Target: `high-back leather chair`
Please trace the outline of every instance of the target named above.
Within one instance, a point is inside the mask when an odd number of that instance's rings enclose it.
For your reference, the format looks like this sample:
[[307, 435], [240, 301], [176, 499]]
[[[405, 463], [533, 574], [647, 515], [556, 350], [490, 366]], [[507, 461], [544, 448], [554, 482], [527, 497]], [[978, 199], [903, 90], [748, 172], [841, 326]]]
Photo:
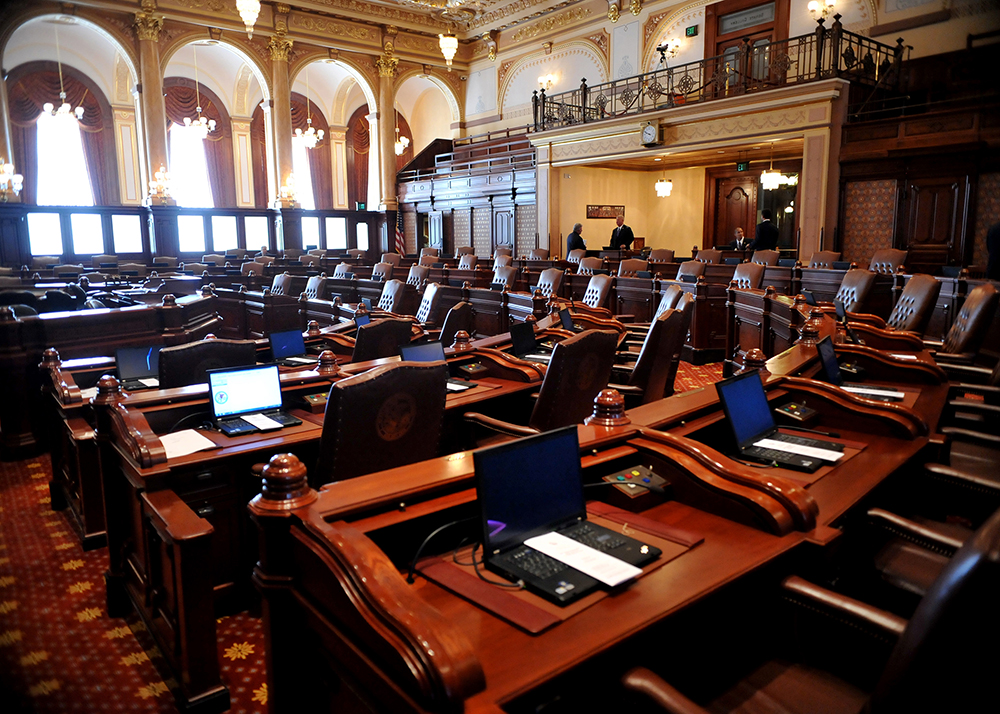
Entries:
[[905, 264], [908, 254], [907, 250], [891, 249], [882, 249], [875, 252], [870, 262], [869, 269], [876, 273], [893, 275], [898, 267]]
[[460, 246], [455, 248], [455, 256], [458, 257], [475, 253], [474, 252], [474, 248], [470, 246]]
[[517, 268], [509, 265], [495, 269], [492, 280], [493, 285], [504, 285], [513, 291], [517, 277]]
[[276, 260], [274, 256], [262, 255], [264, 256], [259, 255], [254, 257], [254, 261], [266, 266], [273, 264]]
[[832, 269], [833, 263], [840, 260], [841, 253], [834, 251], [818, 251], [812, 254], [808, 268], [828, 269]]
[[205, 254], [202, 258], [201, 262], [207, 265], [214, 266], [225, 266], [225, 256], [221, 254]]
[[474, 323], [474, 313], [471, 303], [463, 301], [457, 303], [447, 312], [441, 328], [440, 341], [447, 348], [454, 344], [456, 334], [460, 331], [465, 331], [471, 336], [475, 336]]
[[[41, 270], [46, 268], [46, 266], [59, 264], [62, 259], [58, 256], [33, 256], [31, 260], [30, 266], [32, 270]], [[175, 266], [176, 264], [176, 258], [175, 260]]]
[[334, 383], [331, 388], [325, 413], [317, 466], [308, 474], [312, 487], [427, 460], [437, 456], [444, 418], [449, 369], [445, 363], [421, 363], [405, 362], [379, 367]]
[[501, 246], [496, 248], [494, 253], [494, 257], [503, 256], [512, 257], [512, 248], [508, 247]]
[[462, 255], [458, 264], [458, 269], [463, 270], [470, 270], [475, 269], [478, 262], [478, 256], [470, 253]]
[[428, 268], [432, 267], [437, 263], [442, 262], [439, 257], [430, 255], [420, 256], [418, 263], [421, 266], [428, 267]]
[[900, 331], [912, 331], [922, 335], [931, 317], [941, 289], [941, 283], [932, 276], [924, 274], [915, 274], [910, 277], [886, 322], [886, 327]]
[[407, 277], [406, 283], [418, 288], [422, 285], [429, 275], [429, 268], [425, 266], [415, 264], [410, 267]]
[[972, 353], [978, 351], [994, 318], [998, 302], [998, 291], [991, 283], [984, 283], [973, 289], [966, 298], [945, 338], [941, 352], [948, 354]]
[[169, 256], [154, 256], [152, 260], [152, 264], [161, 264], [167, 266], [167, 268], [175, 268], [179, 265], [179, 260], [177, 257]]
[[101, 254], [92, 256], [92, 268], [101, 268], [103, 264], [112, 264], [116, 266], [119, 264], [119, 259], [117, 255], [111, 254]]
[[425, 286], [421, 300], [415, 315], [416, 319], [423, 324], [434, 324], [440, 293], [440, 287], [438, 283], [431, 282]]
[[305, 252], [304, 250], [300, 249], [289, 248], [282, 251], [282, 258], [289, 260], [296, 260], [300, 258]]
[[406, 284], [397, 279], [390, 279], [384, 283], [382, 291], [377, 306], [381, 310], [394, 313], [399, 312], [405, 291]]
[[651, 324], [627, 383], [630, 386], [642, 389], [640, 403], [644, 404], [661, 399], [673, 393], [672, 381], [668, 384], [671, 374], [671, 366], [675, 356], [679, 359], [680, 351], [686, 336], [684, 325], [684, 314], [682, 310], [668, 309], [659, 315]]
[[36, 303], [36, 308], [41, 312], [48, 313], [73, 311], [77, 310], [80, 304], [73, 296], [60, 290], [47, 290], [43, 298]]
[[591, 278], [586, 289], [582, 302], [592, 308], [604, 307], [609, 295], [613, 279], [610, 275], [594, 275]]
[[400, 266], [401, 257], [398, 253], [392, 252], [387, 253], [383, 253], [381, 257], [380, 262], [385, 263], [389, 263], [396, 267]]
[[626, 259], [619, 262], [618, 277], [632, 276], [634, 277], [637, 272], [649, 270], [647, 261], [639, 259]]
[[347, 263], [341, 262], [334, 268], [333, 277], [342, 279], [347, 277], [349, 275], [353, 274], [354, 269], [352, 265]]
[[211, 266], [205, 263], [195, 262], [185, 262], [181, 264], [181, 269], [185, 271], [190, 272], [195, 276], [202, 276]]
[[351, 362], [361, 362], [398, 355], [400, 346], [408, 343], [410, 339], [412, 322], [406, 319], [396, 318], [385, 318], [376, 320], [358, 329]]
[[145, 264], [137, 263], [119, 263], [119, 273], [123, 275], [125, 274], [134, 273], [136, 277], [145, 277], [149, 271]]
[[653, 318], [654, 321], [662, 314], [668, 310], [676, 307], [677, 303], [684, 291], [677, 284], [669, 284], [663, 292], [661, 299]]
[[834, 299], [842, 302], [846, 311], [851, 312], [859, 312], [864, 305], [876, 279], [876, 273], [868, 270], [854, 269], [846, 272]]
[[673, 249], [651, 249], [649, 256], [649, 261], [656, 262], [673, 262], [675, 253]]
[[572, 263], [578, 264], [586, 255], [586, 250], [582, 249], [575, 249], [569, 251], [566, 258], [567, 262]]
[[698, 251], [696, 258], [699, 262], [714, 264], [718, 264], [722, 262], [722, 253], [720, 250], [712, 249], [703, 249]]
[[61, 264], [54, 266], [53, 271], [54, 275], [59, 276], [67, 274], [72, 274], [75, 276], [79, 276], [84, 270], [83, 266], [79, 264]]
[[495, 272], [498, 268], [512, 265], [513, 260], [511, 256], [502, 254], [497, 254], [494, 259], [493, 268], [492, 268]]
[[39, 313], [34, 307], [23, 304], [10, 304], [8, 306], [12, 313], [15, 319], [19, 320], [23, 318], [37, 316]]
[[314, 248], [307, 251], [307, 254], [315, 256], [322, 258], [326, 256], [327, 250], [320, 248]]
[[271, 288], [271, 295], [291, 295], [291, 289], [293, 281], [292, 277], [288, 272], [284, 272], [273, 277]]
[[251, 366], [256, 363], [256, 343], [252, 340], [205, 339], [191, 343], [163, 348], [159, 356], [159, 385], [161, 389], [172, 388], [207, 382], [207, 370]]
[[435, 247], [425, 247], [420, 250], [420, 258], [429, 256], [434, 257], [439, 257], [439, 249]]
[[308, 254], [300, 256], [299, 261], [300, 264], [308, 266], [320, 266], [322, 262], [322, 258], [319, 256]]
[[540, 273], [537, 285], [537, 289], [541, 291], [543, 296], [550, 297], [553, 295], [558, 295], [565, 272], [557, 268], [548, 268]]
[[241, 261], [245, 260], [250, 252], [246, 249], [236, 248], [226, 249], [226, 257], [228, 258], [231, 256], [237, 260]]
[[[0, 305], [12, 305], [19, 304], [33, 307], [38, 302], [38, 297], [31, 291], [15, 289], [11, 290], [5, 289], [0, 292]], [[19, 288], [21, 283], [19, 278], [13, 278], [12, 281], [18, 281], [10, 283], [10, 287]]]
[[677, 275], [677, 279], [683, 279], [684, 276], [692, 276], [696, 277], [704, 275], [706, 263], [696, 260], [689, 260], [680, 264]]
[[102, 302], [96, 298], [92, 298], [84, 301], [83, 305], [83, 309], [106, 309], [106, 305]]
[[695, 299], [692, 293], [682, 291], [677, 300], [674, 309], [682, 313], [682, 318], [677, 344], [671, 343], [672, 354], [670, 370], [667, 379], [665, 396], [671, 396], [674, 392], [674, 387], [683, 349], [689, 334], [694, 311]]
[[579, 261], [577, 273], [584, 275], [592, 275], [594, 270], [601, 269], [603, 266], [603, 260], [598, 257], [584, 257]]
[[250, 261], [246, 262], [243, 262], [241, 266], [241, 274], [246, 275], [257, 275], [262, 276], [264, 273], [264, 265], [255, 261]]
[[385, 262], [379, 262], [373, 267], [371, 279], [377, 281], [384, 281], [390, 279], [392, 275], [394, 267], [391, 263]]
[[739, 289], [759, 289], [763, 281], [765, 269], [765, 264], [753, 262], [739, 264], [735, 269], [733, 279]]
[[325, 299], [326, 293], [327, 279], [325, 275], [311, 276], [307, 282], [303, 293], [308, 300]]
[[752, 255], [750, 262], [767, 266], [777, 266], [780, 255], [779, 251], [775, 250], [756, 250]]
[[528, 256], [529, 260], [548, 260], [551, 252], [547, 249], [536, 248], [530, 250]]
[[611, 331], [587, 330], [556, 344], [529, 421], [529, 426], [542, 432], [573, 424], [579, 424], [592, 413], [594, 400], [601, 389], [605, 388], [609, 380], [617, 343], [617, 334]]
[[355, 249], [348, 249], [346, 252], [347, 254], [356, 259], [364, 258], [366, 251], [363, 249], [353, 248]]

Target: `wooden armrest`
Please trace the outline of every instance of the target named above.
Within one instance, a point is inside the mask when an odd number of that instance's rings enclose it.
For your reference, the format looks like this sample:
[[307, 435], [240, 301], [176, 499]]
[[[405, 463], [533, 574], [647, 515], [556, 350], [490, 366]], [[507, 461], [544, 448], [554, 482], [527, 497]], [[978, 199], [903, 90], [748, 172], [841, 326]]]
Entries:
[[943, 427], [939, 432], [952, 438], [961, 441], [975, 442], [985, 446], [1000, 447], [1000, 436], [971, 430], [953, 427]]
[[970, 352], [956, 353], [947, 353], [934, 351], [932, 354], [933, 358], [943, 367], [953, 364], [972, 365], [977, 353]]
[[862, 313], [846, 312], [848, 323], [860, 324], [880, 329], [886, 329], [886, 323], [884, 319], [874, 314]]
[[708, 711], [687, 698], [652, 671], [643, 667], [636, 667], [625, 674], [622, 679], [622, 684], [628, 689], [646, 695], [670, 714], [708, 714]]
[[887, 634], [898, 636], [905, 630], [907, 620], [858, 600], [839, 594], [816, 585], [796, 576], [790, 576], [781, 583], [783, 588], [801, 599], [809, 601], [810, 604], [821, 605], [840, 614], [879, 628]]
[[932, 527], [905, 518], [879, 508], [874, 508], [869, 510], [867, 514], [874, 523], [892, 533], [905, 539], [918, 542], [925, 542], [934, 549], [944, 551], [949, 557], [962, 546], [963, 541]]
[[617, 384], [613, 383], [608, 383], [607, 388], [616, 390], [623, 394], [630, 394], [641, 395], [645, 392], [642, 388], [632, 385]]
[[978, 400], [963, 398], [949, 400], [948, 404], [950, 408], [976, 412], [980, 412], [984, 417], [989, 416], [1000, 417], [1000, 405], [986, 403]]
[[[957, 364], [953, 365], [949, 364], [947, 368], [949, 372], [963, 378], [978, 378], [985, 382], [991, 376], [992, 372], [989, 368], [973, 365], [967, 365]], [[981, 384], [975, 385], [965, 385], [968, 386], [986, 386]], [[1000, 388], [993, 387], [991, 388], [1000, 390]]]
[[464, 419], [469, 422], [474, 423], [497, 432], [514, 436], [528, 436], [540, 434], [539, 430], [526, 426], [517, 425], [474, 412], [469, 412], [464, 415]]
[[928, 340], [926, 339], [922, 341], [926, 349], [936, 351], [942, 348], [944, 344], [943, 341], [937, 340]]
[[994, 494], [1000, 494], [1000, 486], [994, 481], [986, 479], [980, 477], [943, 464], [929, 463], [924, 465], [925, 471], [938, 477], [942, 477], [954, 481], [958, 481], [962, 485], [971, 487], [977, 490], [985, 489]]
[[171, 490], [167, 489], [153, 492], [144, 492], [140, 494], [140, 499], [144, 502], [150, 513], [162, 526], [166, 534], [173, 542], [178, 543], [203, 537], [209, 536], [214, 532], [214, 528], [208, 521], [201, 517], [185, 502]]

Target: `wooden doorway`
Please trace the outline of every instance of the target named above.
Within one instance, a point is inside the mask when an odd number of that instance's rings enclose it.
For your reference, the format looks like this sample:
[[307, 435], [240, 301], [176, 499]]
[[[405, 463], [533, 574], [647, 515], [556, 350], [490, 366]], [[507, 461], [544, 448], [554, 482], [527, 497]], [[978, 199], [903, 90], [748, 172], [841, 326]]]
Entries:
[[706, 58], [732, 53], [734, 48], [742, 43], [743, 38], [749, 38], [754, 46], [787, 39], [789, 19], [789, 0], [723, 0], [706, 7], [705, 28], [705, 52]]
[[753, 238], [757, 212], [758, 172], [735, 172], [732, 168], [709, 170], [706, 175], [708, 201], [703, 241], [703, 247], [727, 246], [733, 240], [736, 227], [742, 227], [746, 236]]

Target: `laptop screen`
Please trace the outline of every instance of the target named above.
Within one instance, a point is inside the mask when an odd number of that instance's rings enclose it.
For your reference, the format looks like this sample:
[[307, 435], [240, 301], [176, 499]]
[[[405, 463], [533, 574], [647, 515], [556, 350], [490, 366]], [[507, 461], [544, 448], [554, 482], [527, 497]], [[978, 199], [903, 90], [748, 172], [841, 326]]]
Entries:
[[804, 289], [801, 291], [806, 300], [806, 303], [811, 306], [816, 306], [817, 302], [815, 297], [812, 291]]
[[484, 553], [490, 555], [500, 550], [518, 545], [526, 539], [557, 529], [585, 515], [577, 427], [571, 426], [474, 452], [474, 465], [477, 493], [482, 517]]
[[269, 337], [273, 359], [278, 360], [284, 359], [288, 357], [304, 355], [306, 351], [303, 335], [299, 330], [291, 330], [275, 333], [271, 333]]
[[839, 386], [843, 381], [833, 342], [828, 335], [817, 343], [817, 349], [821, 362], [821, 372], [826, 382]]
[[367, 297], [361, 297], [361, 301], [369, 312], [373, 309], [372, 300]]
[[266, 366], [232, 369], [214, 370], [208, 371], [213, 416], [217, 418], [280, 408], [282, 404], [282, 398], [277, 365]]
[[564, 308], [560, 310], [559, 315], [562, 327], [567, 330], [574, 331], [574, 326], [571, 314], [569, 308]]
[[839, 320], [846, 323], [847, 319], [846, 309], [843, 302], [839, 300], [835, 300], [834, 302], [836, 314]]
[[357, 327], [368, 325], [371, 321], [370, 316], [366, 313], [364, 314], [356, 314], [354, 320]]
[[441, 342], [437, 341], [418, 345], [405, 345], [400, 347], [400, 353], [403, 360], [421, 362], [442, 361], [446, 359], [445, 355], [444, 348]]
[[163, 346], [150, 346], [152, 347], [124, 348], [116, 350], [115, 357], [119, 378], [123, 380], [132, 380], [158, 376], [158, 367], [159, 353]]
[[511, 325], [510, 332], [512, 343], [512, 353], [518, 357], [528, 354], [536, 349], [536, 340], [533, 323], [515, 323]]
[[719, 382], [715, 385], [726, 416], [731, 426], [737, 445], [741, 448], [751, 444], [764, 434], [775, 428], [775, 424], [758, 371], [751, 371]]

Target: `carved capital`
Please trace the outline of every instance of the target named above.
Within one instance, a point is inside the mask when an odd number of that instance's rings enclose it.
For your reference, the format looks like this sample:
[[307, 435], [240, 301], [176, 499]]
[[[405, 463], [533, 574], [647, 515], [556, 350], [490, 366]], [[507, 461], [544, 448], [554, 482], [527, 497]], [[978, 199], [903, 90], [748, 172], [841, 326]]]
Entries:
[[630, 0], [629, 10], [634, 16], [638, 16], [642, 10], [642, 0]]
[[498, 30], [490, 30], [482, 35], [482, 41], [486, 44], [490, 61], [495, 61], [497, 56], [498, 48]]
[[164, 20], [162, 16], [152, 14], [148, 12], [136, 12], [133, 25], [136, 35], [139, 40], [145, 40], [157, 42], [163, 25]]
[[374, 61], [380, 77], [386, 77], [390, 78], [395, 77], [397, 70], [399, 60], [393, 56], [388, 52]]
[[269, 41], [267, 46], [269, 50], [272, 61], [287, 61], [294, 41], [283, 37], [273, 36]]
[[276, 34], [283, 39], [288, 31], [287, 19], [291, 9], [287, 4], [279, 3], [275, 5], [273, 18], [273, 22]]

